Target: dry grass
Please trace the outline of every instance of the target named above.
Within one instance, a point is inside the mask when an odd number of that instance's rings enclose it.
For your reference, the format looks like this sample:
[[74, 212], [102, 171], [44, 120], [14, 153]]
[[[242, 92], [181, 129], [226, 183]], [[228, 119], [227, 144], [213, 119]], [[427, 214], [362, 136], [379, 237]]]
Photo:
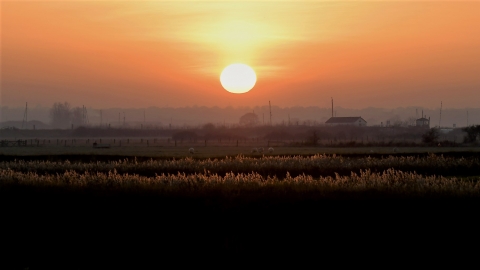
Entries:
[[191, 157], [175, 159], [147, 159], [139, 162], [136, 158], [128, 158], [111, 161], [79, 162], [61, 161], [57, 162], [40, 160], [26, 161], [21, 159], [10, 161], [0, 161], [0, 169], [9, 169], [20, 172], [34, 172], [40, 174], [61, 174], [67, 171], [74, 171], [78, 173], [107, 173], [111, 171], [115, 171], [121, 174], [135, 174], [143, 176], [154, 176], [158, 174], [175, 174], [179, 173], [192, 174], [199, 174], [208, 172], [212, 174], [224, 175], [228, 173], [245, 174], [254, 172], [264, 177], [273, 176], [284, 178], [287, 173], [293, 176], [306, 174], [313, 177], [341, 175], [349, 175], [353, 172], [358, 173], [362, 171], [382, 172], [391, 168], [406, 172], [415, 172], [427, 175], [462, 176], [477, 176], [480, 161], [477, 157], [459, 158], [431, 154], [423, 157], [415, 156], [390, 156], [378, 158], [366, 157], [345, 157], [337, 155], [324, 155], [320, 154], [311, 156], [268, 156], [252, 157], [240, 156], [219, 158], [197, 159]]
[[338, 192], [360, 193], [365, 192], [377, 192], [384, 195], [404, 196], [408, 197], [437, 195], [446, 196], [471, 197], [480, 195], [480, 178], [466, 180], [459, 178], [447, 178], [440, 176], [423, 176], [414, 172], [405, 172], [389, 169], [381, 173], [376, 173], [366, 170], [358, 174], [352, 173], [348, 176], [322, 177], [317, 178], [307, 175], [292, 177], [289, 173], [282, 179], [275, 177], [264, 177], [258, 173], [240, 174], [228, 173], [224, 176], [213, 174], [194, 174], [188, 175], [183, 173], [173, 174], [161, 174], [154, 177], [147, 177], [134, 174], [119, 174], [114, 170], [107, 173], [91, 172], [78, 173], [74, 171], [66, 171], [60, 174], [47, 174], [40, 175], [34, 172], [20, 172], [9, 169], [1, 169], [0, 174], [1, 184], [40, 187], [62, 187], [78, 189], [94, 189], [98, 190], [135, 192], [139, 190], [161, 194], [177, 194], [201, 196], [207, 196], [219, 192], [224, 196], [239, 196], [252, 193], [259, 193], [269, 196], [281, 194], [286, 197], [293, 195], [312, 194], [316, 197], [329, 196]]

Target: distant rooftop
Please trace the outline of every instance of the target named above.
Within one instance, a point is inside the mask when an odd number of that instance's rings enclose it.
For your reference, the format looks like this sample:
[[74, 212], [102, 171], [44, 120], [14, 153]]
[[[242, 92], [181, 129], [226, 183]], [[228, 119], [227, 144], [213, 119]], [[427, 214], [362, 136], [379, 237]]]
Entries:
[[366, 122], [363, 118], [359, 116], [360, 117], [332, 117], [325, 122], [326, 123], [330, 124], [337, 123], [353, 123], [361, 119]]

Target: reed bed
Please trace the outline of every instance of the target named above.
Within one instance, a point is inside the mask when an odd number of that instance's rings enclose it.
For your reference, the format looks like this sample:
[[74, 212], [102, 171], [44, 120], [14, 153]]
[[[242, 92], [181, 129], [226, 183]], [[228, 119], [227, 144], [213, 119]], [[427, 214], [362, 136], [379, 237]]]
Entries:
[[432, 154], [424, 157], [412, 156], [390, 156], [382, 158], [373, 158], [369, 157], [353, 158], [331, 155], [319, 155], [309, 157], [299, 156], [264, 156], [260, 158], [247, 157], [243, 156], [227, 157], [220, 159], [211, 159], [199, 160], [192, 158], [187, 158], [167, 160], [150, 160], [138, 162], [136, 158], [105, 162], [71, 162], [33, 161], [17, 160], [0, 162], [0, 169], [24, 172], [33, 172], [39, 174], [61, 174], [67, 171], [80, 173], [87, 172], [91, 174], [99, 172], [106, 173], [114, 171], [120, 174], [134, 174], [153, 177], [158, 174], [173, 174], [184, 173], [185, 175], [207, 173], [225, 176], [230, 173], [241, 174], [256, 173], [263, 177], [274, 176], [282, 178], [289, 174], [293, 176], [309, 175], [313, 177], [343, 175], [349, 175], [353, 172], [358, 173], [362, 171], [382, 172], [389, 169], [393, 169], [406, 172], [415, 172], [426, 175], [463, 176], [479, 176], [478, 169], [480, 165], [480, 161], [477, 157], [462, 158], [448, 157]]
[[377, 173], [366, 170], [358, 174], [352, 173], [347, 176], [338, 175], [315, 178], [309, 175], [300, 175], [294, 177], [287, 173], [285, 177], [281, 179], [274, 176], [264, 177], [257, 173], [240, 174], [228, 173], [224, 176], [216, 174], [191, 174], [179, 173], [175, 175], [169, 174], [162, 174], [152, 177], [148, 177], [135, 174], [120, 174], [114, 170], [107, 173], [96, 172], [92, 173], [87, 171], [80, 173], [73, 171], [68, 171], [58, 174], [48, 174], [40, 175], [34, 172], [20, 172], [9, 169], [0, 169], [1, 186], [15, 185], [20, 186], [46, 187], [50, 188], [55, 187], [65, 188], [136, 192], [146, 191], [157, 194], [186, 194], [208, 195], [213, 193], [228, 197], [255, 193], [276, 194], [282, 196], [309, 194], [317, 197], [328, 196], [339, 192], [356, 193], [366, 192], [387, 195], [397, 195], [410, 197], [435, 195], [444, 196], [479, 197], [480, 193], [480, 179], [447, 178], [442, 176], [425, 176], [412, 172], [404, 172], [392, 169]]

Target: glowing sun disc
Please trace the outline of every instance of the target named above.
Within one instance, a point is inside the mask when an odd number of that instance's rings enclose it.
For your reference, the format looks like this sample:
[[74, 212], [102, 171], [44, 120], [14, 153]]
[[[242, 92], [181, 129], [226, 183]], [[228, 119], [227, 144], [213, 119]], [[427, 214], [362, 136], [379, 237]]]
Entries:
[[224, 89], [232, 93], [237, 93], [237, 94], [249, 92], [254, 86], [256, 82], [256, 75], [254, 71], [250, 66], [243, 64], [239, 63], [235, 63], [225, 67], [220, 76], [220, 81]]

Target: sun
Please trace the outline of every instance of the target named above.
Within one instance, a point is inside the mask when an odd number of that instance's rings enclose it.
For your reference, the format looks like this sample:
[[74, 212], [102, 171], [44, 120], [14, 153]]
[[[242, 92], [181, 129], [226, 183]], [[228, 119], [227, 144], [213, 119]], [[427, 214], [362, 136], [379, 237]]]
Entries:
[[236, 93], [238, 94], [245, 93], [251, 90], [254, 86], [256, 82], [257, 78], [255, 73], [253, 69], [248, 65], [239, 63], [235, 63], [225, 67], [220, 76], [220, 81], [224, 89], [232, 93]]

